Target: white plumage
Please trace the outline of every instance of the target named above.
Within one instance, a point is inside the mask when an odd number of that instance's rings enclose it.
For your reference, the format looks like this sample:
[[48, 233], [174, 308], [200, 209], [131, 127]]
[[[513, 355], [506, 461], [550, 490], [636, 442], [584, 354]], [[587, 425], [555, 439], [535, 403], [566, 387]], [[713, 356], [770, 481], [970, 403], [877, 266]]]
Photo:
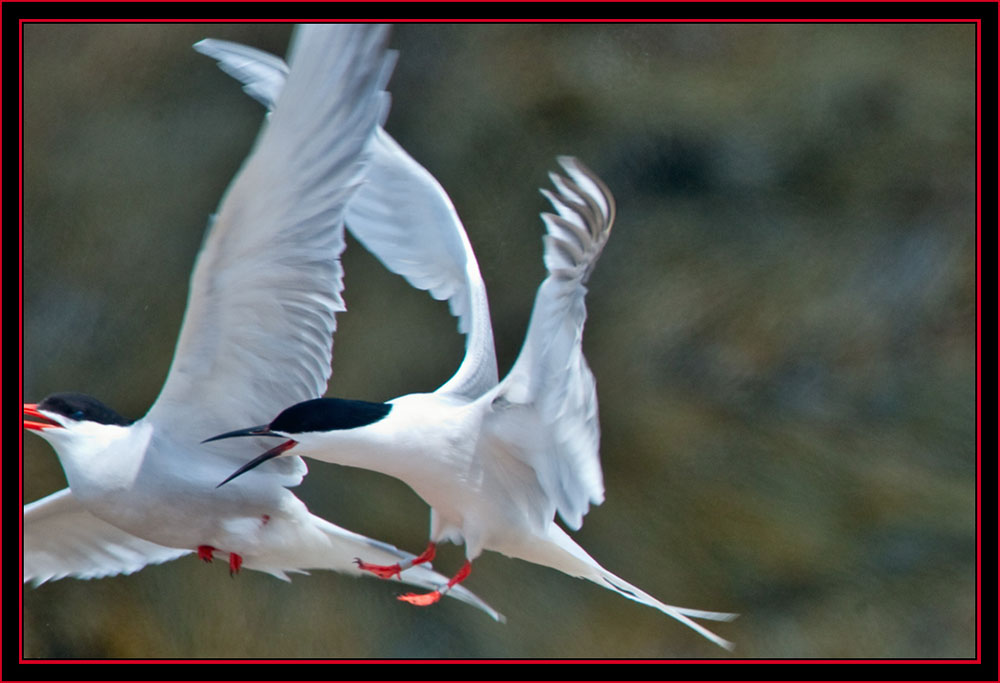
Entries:
[[[466, 337], [466, 355], [454, 376], [435, 392], [403, 396], [388, 402], [385, 417], [363, 425], [344, 427], [338, 415], [350, 406], [331, 398], [293, 405], [267, 424], [215, 436], [280, 436], [286, 441], [240, 468], [230, 479], [286, 453], [382, 472], [404, 481], [431, 506], [430, 546], [418, 560], [379, 567], [364, 556], [362, 565], [384, 577], [410, 572], [444, 540], [465, 544], [468, 561], [487, 549], [554, 568], [591, 581], [672, 616], [719, 645], [730, 649], [731, 644], [692, 619], [728, 621], [736, 615], [666, 605], [603, 568], [554, 523], [557, 513], [571, 529], [578, 529], [590, 505], [603, 502], [604, 490], [599, 459], [599, 428], [595, 382], [582, 352], [586, 282], [608, 238], [615, 215], [614, 199], [603, 183], [573, 157], [559, 157], [565, 175], [550, 174], [555, 191], [542, 190], [555, 212], [542, 215], [546, 229], [544, 260], [549, 273], [537, 293], [524, 345], [510, 373], [499, 383], [485, 287], [465, 231], [447, 195], [434, 178], [381, 129], [370, 140], [372, 182], [363, 186], [348, 207], [347, 227], [391, 269], [448, 303]], [[256, 63], [226, 70], [248, 80], [267, 106], [281, 90], [282, 67], [269, 56], [251, 49], [222, 44], [210, 53], [226, 62], [229, 54]], [[401, 596], [416, 604], [430, 604], [468, 575], [469, 562], [447, 585], [431, 594]]]
[[[298, 485], [307, 470], [300, 458], [284, 458], [225, 489], [214, 488], [219, 480], [245, 459], [236, 443], [201, 445], [201, 439], [231, 424], [266, 419], [285, 405], [322, 395], [328, 381], [336, 313], [343, 310], [341, 261], [345, 208], [364, 181], [371, 155], [367, 144], [389, 107], [385, 88], [395, 57], [387, 48], [387, 28], [381, 25], [307, 25], [297, 30], [290, 49], [289, 68], [275, 56], [263, 73], [281, 65], [280, 93], [267, 90], [266, 78], [252, 94], [268, 98], [274, 107], [248, 159], [225, 194], [198, 257], [191, 280], [188, 304], [171, 369], [160, 395], [145, 417], [129, 425], [93, 398], [64, 394], [25, 406], [25, 413], [47, 422], [25, 421], [25, 426], [48, 440], [59, 456], [70, 487], [24, 507], [24, 581], [41, 582], [67, 576], [88, 578], [135, 571], [147, 564], [167, 561], [196, 550], [204, 557], [228, 555], [232, 567], [254, 569], [280, 576], [312, 568], [363, 574], [352, 562], [355, 556], [379, 556], [386, 562], [406, 561], [413, 555], [341, 528], [314, 515], [285, 487]], [[404, 576], [406, 582], [431, 589], [446, 579], [429, 569]], [[466, 590], [454, 595], [499, 619], [498, 613]]]

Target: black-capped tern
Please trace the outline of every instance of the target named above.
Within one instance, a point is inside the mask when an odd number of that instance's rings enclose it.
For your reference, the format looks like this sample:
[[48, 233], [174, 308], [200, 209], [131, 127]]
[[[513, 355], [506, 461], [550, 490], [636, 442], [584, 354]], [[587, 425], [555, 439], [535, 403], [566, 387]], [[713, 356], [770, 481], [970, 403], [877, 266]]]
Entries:
[[[248, 159], [224, 195], [194, 266], [184, 321], [169, 374], [155, 403], [142, 419], [129, 421], [97, 400], [81, 394], [59, 393], [24, 407], [24, 427], [46, 439], [56, 451], [70, 487], [24, 506], [24, 582], [40, 583], [66, 576], [90, 578], [130, 572], [196, 552], [203, 560], [227, 559], [231, 572], [252, 568], [287, 580], [287, 573], [324, 568], [356, 575], [368, 574], [352, 561], [360, 555], [388, 564], [413, 562], [413, 555], [337, 526], [313, 514], [287, 487], [298, 485], [307, 470], [300, 458], [283, 458], [220, 490], [217, 481], [243, 461], [243, 449], [230, 443], [200, 444], [204, 437], [234, 423], [265, 420], [286, 405], [323, 395], [329, 376], [336, 313], [344, 310], [340, 256], [344, 247], [343, 224], [346, 207], [367, 179], [371, 158], [369, 142], [389, 108], [386, 86], [396, 55], [387, 49], [388, 28], [372, 24], [302, 26], [296, 30], [282, 71], [281, 95], [247, 88], [254, 97], [270, 97], [271, 111]], [[448, 579], [418, 564], [397, 579], [430, 590]], [[497, 612], [466, 590], [451, 594], [501, 620]], [[409, 230], [408, 223], [380, 224], [368, 248], [396, 229]]]
[[[466, 354], [456, 373], [435, 392], [406, 395], [383, 403], [320, 397], [292, 405], [268, 423], [217, 435], [208, 442], [237, 437], [275, 437], [283, 440], [233, 473], [220, 486], [263, 464], [294, 455], [382, 472], [404, 481], [431, 506], [430, 543], [417, 558], [385, 565], [360, 556], [357, 565], [384, 578], [396, 577], [433, 558], [439, 542], [465, 543], [466, 562], [447, 583], [430, 593], [401, 595], [400, 599], [419, 605], [431, 605], [469, 576], [472, 560], [488, 549], [581, 577], [674, 617], [718, 645], [731, 650], [732, 644], [693, 620], [729, 621], [737, 615], [667, 605], [604, 568], [555, 523], [556, 512], [571, 529], [579, 529], [590, 505], [603, 502], [604, 488], [598, 450], [599, 430], [595, 381], [582, 352], [586, 283], [608, 239], [615, 216], [615, 202], [605, 184], [574, 157], [559, 157], [564, 174], [549, 174], [555, 191], [541, 190], [556, 212], [545, 213], [544, 260], [549, 275], [538, 289], [523, 348], [508, 375], [499, 382], [485, 286], [461, 221], [441, 185], [380, 128], [372, 140], [372, 180], [348, 207], [347, 224], [385, 264], [437, 298], [447, 300], [466, 338]], [[280, 91], [281, 66], [249, 52], [243, 55], [258, 67], [229, 71], [251, 83], [263, 78], [271, 95]], [[449, 236], [451, 261], [425, 248], [421, 235]], [[378, 227], [408, 220], [415, 226], [402, 242]]]

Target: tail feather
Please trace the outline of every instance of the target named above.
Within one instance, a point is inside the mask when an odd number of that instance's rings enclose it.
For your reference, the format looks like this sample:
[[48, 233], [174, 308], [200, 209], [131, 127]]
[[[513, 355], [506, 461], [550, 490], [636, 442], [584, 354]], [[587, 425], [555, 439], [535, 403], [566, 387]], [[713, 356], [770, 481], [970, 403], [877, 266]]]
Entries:
[[693, 619], [700, 619], [723, 622], [733, 621], [738, 614], [718, 612], [668, 605], [664, 603], [605, 569], [559, 527], [552, 523], [547, 537], [551, 544], [546, 544], [541, 550], [541, 555], [523, 558], [560, 570], [570, 575], [589, 580], [597, 584], [610, 589], [629, 599], [654, 608], [684, 624], [712, 642], [728, 650], [733, 650], [734, 644], [709, 630]]
[[[284, 580], [289, 580], [286, 572], [308, 573], [308, 569], [326, 569], [356, 576], [374, 576], [356, 566], [354, 557], [375, 564], [391, 565], [413, 558], [413, 554], [401, 550], [392, 545], [344, 529], [314, 515], [310, 515], [311, 528], [299, 527], [300, 534], [279, 532], [283, 547], [272, 547], [266, 554], [244, 557], [244, 567], [269, 573]], [[428, 590], [438, 590], [448, 583], [448, 578], [436, 572], [427, 562], [404, 570], [401, 575], [390, 580], [407, 584]], [[444, 594], [480, 609], [496, 621], [505, 622], [504, 616], [463, 586], [456, 585]]]

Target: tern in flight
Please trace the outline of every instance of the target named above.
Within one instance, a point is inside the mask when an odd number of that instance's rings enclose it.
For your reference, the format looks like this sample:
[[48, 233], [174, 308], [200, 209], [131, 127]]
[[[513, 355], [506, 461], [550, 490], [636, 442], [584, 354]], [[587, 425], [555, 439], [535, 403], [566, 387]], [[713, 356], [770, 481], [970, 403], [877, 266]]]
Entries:
[[[432, 559], [439, 542], [465, 543], [466, 563], [445, 585], [427, 594], [403, 594], [399, 598], [417, 605], [432, 605], [469, 575], [472, 561], [486, 549], [553, 568], [589, 580], [679, 620], [713, 642], [728, 649], [733, 645], [693, 620], [729, 621], [737, 615], [667, 605], [605, 569], [554, 522], [556, 512], [571, 529], [579, 529], [590, 504], [601, 504], [604, 492], [598, 449], [599, 430], [595, 381], [582, 352], [586, 283], [609, 236], [615, 214], [615, 202], [603, 181], [570, 156], [557, 159], [566, 175], [550, 174], [555, 191], [541, 190], [556, 212], [544, 214], [544, 261], [549, 274], [538, 290], [522, 350], [508, 375], [499, 382], [486, 290], [470, 243], [454, 207], [439, 183], [380, 128], [370, 142], [373, 158], [367, 190], [351, 200], [346, 218], [347, 226], [390, 269], [439, 299], [447, 299], [466, 339], [466, 354], [456, 373], [435, 392], [406, 395], [383, 403], [320, 397], [289, 406], [268, 423], [217, 435], [208, 442], [235, 437], [279, 437], [283, 441], [235, 471], [221, 486], [263, 464], [294, 455], [381, 472], [404, 481], [430, 505], [430, 543], [417, 558], [385, 565], [360, 555], [357, 565], [383, 578], [398, 577]], [[280, 90], [285, 70], [279, 59], [252, 49], [230, 45], [214, 54], [255, 93], [266, 106]], [[404, 235], [379, 228], [408, 221], [415, 227]], [[449, 242], [446, 252], [427, 247]]]
[[[25, 428], [45, 438], [57, 453], [70, 486], [23, 507], [23, 581], [37, 584], [66, 576], [89, 578], [132, 572], [194, 552], [208, 562], [215, 556], [227, 560], [232, 574], [246, 567], [287, 580], [287, 573], [326, 568], [355, 575], [369, 574], [352, 562], [359, 554], [387, 564], [414, 562], [413, 555], [335, 525], [315, 515], [287, 488], [299, 484], [307, 470], [300, 458], [281, 459], [224, 489], [215, 488], [219, 480], [245, 460], [233, 443], [202, 445], [201, 440], [230, 424], [265, 419], [287, 405], [323, 395], [329, 376], [336, 313], [343, 310], [340, 256], [344, 247], [343, 222], [348, 202], [368, 189], [372, 158], [368, 143], [388, 111], [387, 84], [396, 55], [387, 48], [388, 28], [372, 24], [303, 26], [293, 36], [281, 95], [247, 91], [271, 99], [272, 109], [252, 152], [224, 196], [196, 261], [190, 284], [188, 304], [172, 364], [161, 393], [145, 417], [131, 422], [89, 395], [59, 393], [23, 407]], [[447, 578], [419, 565], [399, 579], [428, 590], [444, 584]], [[499, 619], [503, 617], [467, 590], [452, 595]], [[373, 225], [381, 238], [411, 227], [405, 223]], [[197, 48], [207, 52], [214, 43], [207, 40]]]

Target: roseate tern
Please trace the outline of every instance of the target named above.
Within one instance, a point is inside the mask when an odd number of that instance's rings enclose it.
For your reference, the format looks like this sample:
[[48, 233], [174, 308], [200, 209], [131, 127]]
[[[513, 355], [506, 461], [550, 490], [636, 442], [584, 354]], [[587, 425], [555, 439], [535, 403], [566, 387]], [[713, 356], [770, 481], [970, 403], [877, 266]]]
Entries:
[[[253, 151], [225, 195], [195, 264], [183, 325], [169, 374], [156, 402], [144, 418], [130, 422], [94, 398], [80, 394], [55, 393], [37, 404], [24, 404], [24, 427], [45, 438], [55, 449], [70, 486], [24, 507], [24, 581], [39, 583], [67, 576], [89, 578], [128, 573], [193, 552], [203, 559], [227, 558], [231, 574], [248, 567], [287, 580], [287, 573], [323, 568], [363, 576], [352, 558], [371, 555], [388, 564], [414, 562], [414, 555], [342, 528], [312, 514], [287, 487], [299, 484], [307, 470], [300, 458], [282, 459], [228, 490], [215, 488], [218, 480], [242, 461], [232, 444], [199, 445], [202, 438], [231, 422], [265, 418], [289, 403], [322, 395], [329, 377], [335, 314], [343, 309], [340, 255], [344, 247], [343, 222], [346, 205], [362, 185], [371, 159], [366, 145], [388, 110], [386, 85], [396, 56], [387, 49], [388, 28], [371, 24], [300, 26], [291, 42], [287, 80]], [[428, 590], [447, 582], [447, 578], [418, 565], [397, 578]], [[467, 590], [453, 595], [501, 620], [499, 614]], [[408, 225], [379, 225], [384, 233]]]
[[[598, 453], [599, 433], [595, 381], [580, 348], [585, 318], [585, 284], [609, 236], [615, 213], [614, 200], [603, 182], [573, 157], [558, 158], [566, 175], [549, 174], [556, 191], [541, 190], [556, 212], [541, 214], [546, 227], [544, 259], [549, 275], [538, 290], [524, 345], [509, 374], [499, 382], [485, 287], [465, 231], [446, 193], [434, 179], [380, 128], [371, 141], [374, 160], [368, 186], [349, 204], [346, 223], [387, 266], [448, 303], [466, 337], [466, 354], [456, 373], [438, 391], [403, 396], [383, 403], [320, 397], [290, 406], [269, 423], [221, 434], [207, 441], [239, 437], [280, 437], [282, 442], [235, 471], [221, 485], [263, 464], [291, 454], [385, 473], [404, 481], [431, 506], [430, 541], [422, 555], [404, 562], [381, 566], [361, 557], [357, 565], [387, 579], [433, 558], [438, 542], [465, 543], [467, 562], [445, 585], [427, 594], [405, 594], [399, 598], [417, 605], [431, 605], [469, 575], [472, 561], [486, 548], [587, 579], [675, 618], [727, 649], [733, 645], [693, 620], [729, 621], [737, 615], [667, 605], [605, 569], [554, 522], [556, 512], [571, 529], [579, 529], [590, 504], [603, 502], [603, 482]], [[452, 235], [454, 262], [450, 265], [422, 247], [415, 229], [404, 242], [391, 242], [398, 235], [380, 234], [378, 226], [408, 220], [422, 228]], [[281, 91], [281, 61], [249, 50], [242, 55], [259, 69], [229, 70], [249, 85], [266, 81], [270, 95]]]

